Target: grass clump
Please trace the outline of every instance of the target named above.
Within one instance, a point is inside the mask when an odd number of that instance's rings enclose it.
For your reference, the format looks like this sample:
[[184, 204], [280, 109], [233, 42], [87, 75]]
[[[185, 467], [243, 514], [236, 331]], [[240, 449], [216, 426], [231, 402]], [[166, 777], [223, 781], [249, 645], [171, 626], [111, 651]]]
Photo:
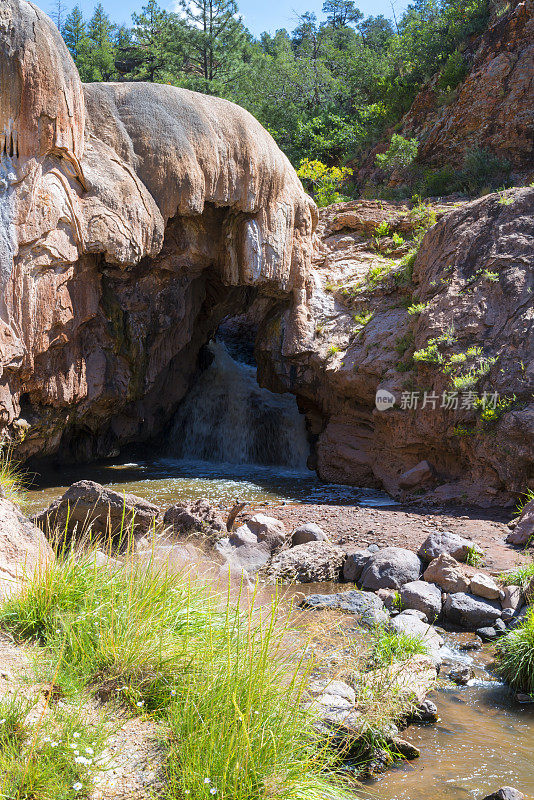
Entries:
[[525, 507], [530, 501], [534, 499], [534, 490], [530, 489], [526, 489], [528, 490], [522, 494], [516, 506], [516, 512], [514, 516], [519, 517], [523, 511]]
[[23, 508], [25, 503], [24, 484], [23, 474], [20, 468], [14, 461], [11, 448], [2, 441], [0, 441], [0, 493], [9, 501]]
[[428, 647], [421, 637], [402, 632], [389, 631], [382, 626], [378, 626], [373, 630], [372, 637], [370, 661], [373, 668], [386, 667], [396, 662], [407, 660], [416, 655], [428, 655]]
[[534, 577], [534, 561], [526, 564], [516, 566], [516, 567], [500, 574], [499, 579], [504, 585], [519, 585], [524, 590], [529, 586], [531, 581]]
[[500, 640], [497, 646], [497, 668], [499, 673], [514, 689], [534, 695], [534, 607], [531, 607], [523, 623], [522, 623]]
[[[315, 729], [313, 716], [300, 706], [309, 671], [292, 642], [276, 601], [266, 610], [242, 612], [239, 602], [223, 604], [206, 586], [196, 585], [184, 575], [147, 564], [134, 563], [113, 570], [97, 566], [90, 555], [78, 560], [71, 553], [36, 577], [21, 596], [11, 598], [0, 607], [0, 626], [19, 639], [36, 639], [44, 645], [55, 679], [67, 696], [89, 689], [103, 699], [117, 698], [137, 712], [162, 720], [167, 728], [164, 796], [170, 800], [217, 797], [227, 800], [253, 800], [267, 798], [349, 800], [333, 771], [340, 756], [328, 748]], [[20, 797], [48, 800], [48, 795], [25, 788]], [[68, 780], [84, 785], [83, 778], [69, 774]], [[50, 798], [67, 798], [71, 795], [54, 794]], [[254, 597], [247, 607], [254, 610]]]

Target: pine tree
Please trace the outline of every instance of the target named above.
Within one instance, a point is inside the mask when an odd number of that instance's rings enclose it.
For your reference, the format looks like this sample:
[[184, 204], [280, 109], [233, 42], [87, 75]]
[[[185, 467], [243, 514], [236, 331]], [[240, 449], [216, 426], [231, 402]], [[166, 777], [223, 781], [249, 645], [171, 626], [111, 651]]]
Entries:
[[78, 4], [72, 10], [65, 20], [62, 32], [64, 39], [71, 54], [76, 62], [80, 56], [83, 49], [83, 43], [87, 41], [87, 37], [86, 24]]
[[90, 42], [90, 51], [88, 61], [85, 67], [86, 75], [81, 76], [86, 80], [93, 81], [109, 81], [116, 75], [115, 60], [116, 48], [114, 40], [116, 30], [116, 26], [112, 24], [101, 2], [95, 8], [93, 16], [88, 24], [88, 38]]
[[171, 18], [167, 12], [161, 9], [156, 0], [150, 0], [142, 9], [140, 14], [133, 13], [132, 18], [134, 24], [131, 51], [134, 62], [132, 77], [153, 82], [164, 79], [172, 69], [173, 57], [171, 35], [172, 31]]
[[210, 91], [210, 84], [216, 79], [227, 78], [237, 68], [240, 54], [247, 41], [244, 27], [240, 18], [236, 18], [238, 7], [235, 0], [181, 0], [182, 11], [188, 24], [191, 45], [190, 56], [191, 67], [203, 78], [205, 85], [204, 90]]

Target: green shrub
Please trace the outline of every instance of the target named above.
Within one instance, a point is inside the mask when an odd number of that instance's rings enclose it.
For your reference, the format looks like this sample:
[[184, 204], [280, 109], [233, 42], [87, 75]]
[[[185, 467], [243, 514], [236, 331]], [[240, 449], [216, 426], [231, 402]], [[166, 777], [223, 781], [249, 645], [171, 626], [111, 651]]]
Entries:
[[484, 190], [488, 191], [501, 185], [508, 177], [511, 167], [509, 162], [494, 155], [487, 150], [475, 146], [466, 151], [460, 176], [461, 187], [470, 194], [477, 194]]
[[534, 560], [532, 562], [518, 566], [512, 569], [502, 573], [499, 577], [500, 581], [505, 585], [518, 585], [525, 589], [528, 587], [534, 575]]
[[387, 172], [392, 172], [396, 170], [404, 170], [411, 166], [417, 157], [419, 143], [416, 138], [408, 139], [399, 134], [393, 134], [387, 152], [376, 155], [376, 165]]
[[312, 194], [318, 206], [322, 207], [340, 202], [343, 198], [339, 191], [344, 182], [352, 173], [351, 169], [347, 167], [330, 167], [317, 160], [304, 159], [297, 170], [297, 174], [301, 179], [306, 187]]
[[466, 76], [468, 71], [468, 65], [464, 55], [457, 50], [450, 54], [441, 72], [438, 82], [439, 88], [445, 92], [449, 92], [458, 86]]
[[534, 695], [534, 607], [531, 607], [524, 621], [500, 640], [497, 646], [497, 671], [514, 689]]

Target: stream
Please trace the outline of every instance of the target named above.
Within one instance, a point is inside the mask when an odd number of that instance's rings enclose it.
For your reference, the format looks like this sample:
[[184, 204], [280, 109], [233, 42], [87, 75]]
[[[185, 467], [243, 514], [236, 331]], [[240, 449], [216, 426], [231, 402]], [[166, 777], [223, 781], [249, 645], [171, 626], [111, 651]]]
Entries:
[[[28, 512], [40, 511], [66, 490], [75, 480], [92, 479], [121, 492], [132, 492], [164, 508], [180, 501], [192, 501], [205, 497], [213, 504], [228, 509], [237, 499], [249, 501], [249, 508], [285, 503], [383, 506], [396, 504], [384, 492], [322, 483], [305, 465], [309, 451], [304, 422], [292, 397], [275, 395], [257, 386], [254, 366], [220, 342], [210, 344], [212, 360], [179, 409], [168, 438], [165, 456], [153, 459], [47, 469], [46, 474], [38, 476], [28, 492]], [[416, 761], [403, 763], [368, 783], [358, 797], [382, 800], [478, 800], [503, 785], [511, 785], [534, 798], [534, 704], [519, 704], [510, 690], [490, 674], [491, 647], [467, 654], [459, 650], [459, 635], [446, 633], [445, 664], [459, 661], [475, 665], [476, 677], [464, 688], [442, 681], [431, 697], [439, 708], [439, 723], [414, 725], [402, 734], [420, 749], [422, 755]], [[347, 584], [293, 586], [288, 592], [331, 592], [348, 589]]]

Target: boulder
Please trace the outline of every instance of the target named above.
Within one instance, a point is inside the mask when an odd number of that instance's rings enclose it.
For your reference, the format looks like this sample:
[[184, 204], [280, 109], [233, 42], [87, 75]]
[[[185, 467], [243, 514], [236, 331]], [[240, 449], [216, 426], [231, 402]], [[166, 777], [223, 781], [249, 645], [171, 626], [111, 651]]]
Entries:
[[424, 573], [424, 580], [437, 585], [447, 592], [464, 592], [468, 591], [470, 584], [470, 579], [466, 575], [461, 565], [451, 555], [443, 554], [432, 560]]
[[453, 682], [459, 685], [467, 685], [474, 676], [474, 670], [472, 666], [463, 664], [450, 669], [447, 677]]
[[470, 592], [475, 595], [490, 600], [496, 600], [501, 598], [501, 590], [500, 588], [492, 577], [484, 573], [477, 573], [471, 577], [470, 586]]
[[432, 622], [440, 615], [442, 606], [442, 594], [441, 590], [437, 585], [420, 580], [418, 580], [403, 585], [400, 592], [401, 605], [403, 609], [414, 609], [423, 613], [429, 622]]
[[238, 541], [243, 535], [246, 539], [249, 531], [261, 542], [265, 542], [273, 551], [285, 543], [286, 535], [284, 524], [278, 519], [259, 513], [251, 517], [230, 536], [231, 542]]
[[523, 508], [514, 528], [508, 535], [506, 539], [508, 543], [519, 545], [527, 544], [534, 534], [534, 499], [528, 502]]
[[24, 516], [16, 506], [6, 499], [0, 498], [0, 599], [4, 599], [21, 589], [27, 582], [31, 580], [37, 571], [46, 567], [54, 558], [52, 549], [42, 531]]
[[161, 522], [160, 509], [148, 501], [133, 494], [116, 492], [93, 481], [83, 480], [71, 485], [61, 498], [57, 499], [44, 511], [32, 518], [34, 522], [48, 535], [73, 536], [80, 537], [85, 536], [111, 538], [123, 546], [127, 544], [129, 536], [133, 534], [136, 538], [150, 533]]
[[284, 526], [280, 521], [262, 514], [256, 514], [248, 520], [229, 536], [221, 538], [215, 545], [216, 549], [226, 560], [234, 572], [241, 570], [248, 573], [253, 573], [266, 566], [275, 552], [284, 544], [286, 538]]
[[329, 581], [339, 581], [346, 556], [344, 551], [339, 547], [328, 542], [310, 542], [278, 553], [272, 560], [265, 572], [265, 578], [272, 582], [289, 582], [294, 581], [303, 583]]
[[328, 540], [326, 533], [317, 524], [313, 523], [307, 523], [295, 529], [291, 535], [291, 545], [295, 546], [314, 541], [323, 541]]
[[164, 525], [172, 530], [174, 534], [187, 535], [197, 533], [209, 534], [226, 533], [227, 528], [222, 515], [220, 511], [212, 506], [207, 499], [200, 499], [191, 504], [176, 504], [166, 509], [163, 519]]
[[417, 464], [417, 465], [403, 473], [399, 478], [399, 487], [402, 489], [408, 490], [419, 486], [432, 480], [433, 478], [433, 469], [427, 460], [423, 460]]
[[406, 583], [417, 580], [421, 574], [422, 564], [417, 555], [409, 550], [397, 547], [386, 547], [371, 556], [364, 569], [361, 576], [361, 584], [364, 589], [376, 590], [384, 588], [398, 589]]
[[424, 643], [433, 659], [438, 660], [439, 651], [443, 644], [443, 639], [433, 627], [415, 616], [403, 612], [392, 619], [389, 625], [390, 630], [400, 633], [404, 633], [420, 639]]
[[501, 600], [501, 605], [504, 610], [510, 610], [514, 613], [520, 608], [523, 602], [523, 593], [520, 585], [513, 585], [504, 586], [503, 591], [504, 595]]
[[525, 800], [525, 795], [518, 790], [512, 787], [504, 786], [495, 792], [485, 797], [483, 800]]
[[360, 549], [356, 549], [348, 552], [343, 568], [343, 579], [348, 582], [357, 582], [361, 576], [362, 572], [372, 554], [368, 550]]
[[419, 549], [418, 554], [422, 560], [428, 563], [443, 554], [449, 555], [461, 562], [465, 562], [469, 552], [473, 550], [481, 555], [483, 551], [471, 541], [451, 532], [434, 531], [425, 540]]
[[457, 592], [448, 595], [443, 606], [443, 612], [447, 620], [452, 623], [470, 630], [477, 630], [482, 627], [493, 625], [497, 619], [501, 617], [501, 611], [500, 604], [463, 592]]
[[483, 642], [493, 641], [498, 638], [499, 634], [496, 628], [492, 626], [485, 626], [477, 629], [477, 634]]
[[426, 699], [412, 712], [409, 718], [408, 722], [436, 722], [438, 719], [438, 710], [436, 705], [430, 699]]

